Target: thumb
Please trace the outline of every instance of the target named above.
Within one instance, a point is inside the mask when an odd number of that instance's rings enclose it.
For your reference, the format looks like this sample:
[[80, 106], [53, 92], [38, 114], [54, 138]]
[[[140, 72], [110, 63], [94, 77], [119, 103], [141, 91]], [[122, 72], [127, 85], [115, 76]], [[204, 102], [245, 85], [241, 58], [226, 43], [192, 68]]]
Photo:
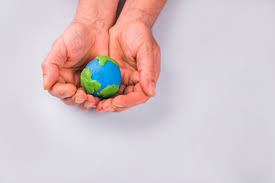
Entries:
[[43, 86], [46, 90], [50, 89], [57, 80], [59, 75], [59, 71], [62, 66], [63, 66], [65, 62], [67, 57], [66, 52], [66, 48], [63, 41], [61, 40], [57, 40], [53, 45], [48, 55], [42, 64], [43, 78]]
[[152, 48], [149, 47], [149, 48], [142, 47], [138, 52], [137, 57], [138, 69], [140, 76], [140, 82], [143, 89], [145, 93], [149, 96], [154, 96], [155, 94], [155, 86], [156, 88], [155, 79], [155, 65], [153, 53]]

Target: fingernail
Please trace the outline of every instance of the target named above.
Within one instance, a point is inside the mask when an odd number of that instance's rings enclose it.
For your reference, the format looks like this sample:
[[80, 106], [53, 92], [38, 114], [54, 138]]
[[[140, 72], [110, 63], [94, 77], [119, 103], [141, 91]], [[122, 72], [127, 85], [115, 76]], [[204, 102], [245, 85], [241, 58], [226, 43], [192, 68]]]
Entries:
[[43, 78], [43, 88], [46, 89], [47, 89], [48, 81], [48, 76], [46, 74]]
[[84, 102], [82, 99], [75, 99], [75, 102], [78, 104], [80, 104]]
[[112, 107], [105, 110], [109, 112], [114, 112], [116, 110]]
[[85, 102], [84, 107], [88, 109], [93, 108], [96, 106], [92, 103], [86, 103]]
[[70, 95], [72, 94], [66, 93], [62, 95], [63, 100], [64, 99], [72, 96]]
[[155, 94], [155, 85], [152, 81], [149, 85], [149, 94], [152, 96], [156, 95]]
[[114, 107], [120, 107], [121, 108], [126, 106], [118, 104], [117, 104], [113, 104]]

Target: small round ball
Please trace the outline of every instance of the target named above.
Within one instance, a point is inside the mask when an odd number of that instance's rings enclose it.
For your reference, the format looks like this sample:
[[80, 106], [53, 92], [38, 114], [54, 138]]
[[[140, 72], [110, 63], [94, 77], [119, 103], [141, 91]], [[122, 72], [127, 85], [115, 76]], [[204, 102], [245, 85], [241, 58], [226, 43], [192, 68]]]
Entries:
[[120, 86], [121, 80], [121, 73], [119, 68], [119, 64], [113, 59], [109, 57], [105, 56], [98, 56], [93, 60], [89, 62], [85, 68], [81, 73], [81, 78], [80, 76], [81, 84], [81, 85], [85, 90], [88, 93], [101, 98], [106, 98], [110, 97], [114, 95], [118, 92]]

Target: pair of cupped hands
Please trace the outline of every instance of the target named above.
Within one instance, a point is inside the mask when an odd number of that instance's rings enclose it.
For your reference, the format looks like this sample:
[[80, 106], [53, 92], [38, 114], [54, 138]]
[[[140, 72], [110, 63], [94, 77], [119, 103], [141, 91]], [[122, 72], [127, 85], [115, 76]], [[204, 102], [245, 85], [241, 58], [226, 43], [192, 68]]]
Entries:
[[[77, 106], [85, 111], [95, 107], [98, 112], [110, 111], [111, 112], [118, 112], [126, 110], [136, 105], [144, 103], [151, 97], [155, 95], [155, 90], [160, 71], [160, 49], [152, 34], [151, 27], [139, 21], [136, 20], [125, 23], [117, 23], [110, 28], [106, 28], [96, 21], [92, 24], [86, 24], [82, 22], [74, 21], [54, 43], [48, 55], [42, 64], [43, 76], [43, 85], [44, 89], [49, 91], [50, 94], [62, 100], [65, 104]], [[80, 84], [80, 74], [87, 63], [97, 56], [108, 56], [116, 60], [119, 64], [121, 72], [121, 85], [118, 94], [111, 98], [105, 99], [100, 99], [91, 95], [86, 93]]]

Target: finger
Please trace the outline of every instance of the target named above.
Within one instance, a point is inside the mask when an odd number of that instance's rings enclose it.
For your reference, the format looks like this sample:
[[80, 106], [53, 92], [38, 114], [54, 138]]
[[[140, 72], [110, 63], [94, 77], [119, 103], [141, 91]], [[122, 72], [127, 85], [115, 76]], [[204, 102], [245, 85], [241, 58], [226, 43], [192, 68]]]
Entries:
[[101, 100], [96, 107], [96, 111], [99, 112], [104, 112], [103, 107], [104, 101], [106, 100]]
[[64, 103], [67, 105], [74, 105], [75, 104], [73, 99], [70, 97], [69, 98], [61, 99], [63, 102]]
[[134, 86], [134, 91], [137, 92], [144, 92], [140, 84], [138, 84]]
[[84, 104], [84, 107], [88, 109], [88, 110], [92, 108], [95, 108], [100, 99], [89, 94], [87, 96], [87, 100]]
[[89, 103], [85, 102], [83, 106], [88, 110], [89, 110], [96, 107], [97, 106], [92, 103]]
[[97, 112], [120, 112], [130, 109], [127, 107], [115, 107], [112, 105], [110, 105], [110, 101], [109, 103], [106, 99], [106, 101], [100, 101], [102, 102], [101, 107], [99, 105], [99, 110], [97, 107]]
[[125, 85], [121, 85], [119, 89], [118, 94], [123, 94], [124, 93]]
[[153, 51], [151, 46], [145, 45], [142, 47], [141, 47], [137, 53], [137, 57], [138, 69], [140, 76], [140, 82], [145, 93], [149, 96], [154, 96], [155, 94], [155, 65]]
[[130, 86], [132, 85], [128, 86], [127, 86], [124, 93], [127, 94], [128, 94], [134, 91], [134, 86]]
[[102, 105], [103, 111], [108, 112], [114, 112], [115, 110], [113, 106], [112, 105], [112, 99], [111, 98], [106, 100], [105, 100]]
[[117, 108], [116, 107], [115, 112], [120, 112], [128, 110], [130, 108]]
[[60, 69], [64, 64], [66, 60], [66, 49], [64, 45], [64, 42], [60, 40], [57, 40], [53, 45], [48, 55], [42, 64], [43, 78], [43, 88], [47, 90], [51, 88], [57, 80], [59, 75], [59, 71]]
[[78, 88], [74, 96], [73, 97], [73, 98], [75, 102], [75, 103], [80, 104], [84, 103], [87, 99], [87, 95], [83, 88], [79, 88], [79, 90]]
[[59, 72], [58, 83], [60, 79], [62, 79], [67, 83], [71, 83], [77, 85], [79, 84], [80, 72], [78, 71], [76, 71], [72, 69], [66, 69], [62, 68]]
[[99, 112], [114, 112], [115, 110], [113, 106], [112, 105], [112, 98], [108, 98], [110, 99], [105, 99], [99, 102], [96, 109], [98, 113]]
[[114, 98], [113, 97], [112, 103], [112, 107], [116, 110], [120, 108], [127, 108], [132, 107], [139, 104], [145, 103], [149, 98], [145, 93], [141, 92], [131, 92], [131, 93], [124, 95], [120, 95]]
[[82, 110], [88, 110], [88, 109], [84, 107], [83, 103], [81, 104], [76, 104], [74, 105]]
[[63, 99], [71, 97], [75, 94], [77, 90], [75, 86], [75, 85], [68, 83], [67, 84], [61, 83], [56, 83], [49, 91], [50, 94], [61, 99]]
[[66, 104], [69, 105], [73, 105], [81, 109], [82, 110], [89, 110], [82, 105], [84, 104], [76, 104], [73, 98], [71, 97], [68, 98], [64, 99], [60, 99]]
[[121, 69], [121, 73], [122, 83], [126, 84], [127, 85], [134, 85], [138, 83], [139, 81], [139, 77], [140, 73], [136, 71], [133, 71], [125, 69]]

